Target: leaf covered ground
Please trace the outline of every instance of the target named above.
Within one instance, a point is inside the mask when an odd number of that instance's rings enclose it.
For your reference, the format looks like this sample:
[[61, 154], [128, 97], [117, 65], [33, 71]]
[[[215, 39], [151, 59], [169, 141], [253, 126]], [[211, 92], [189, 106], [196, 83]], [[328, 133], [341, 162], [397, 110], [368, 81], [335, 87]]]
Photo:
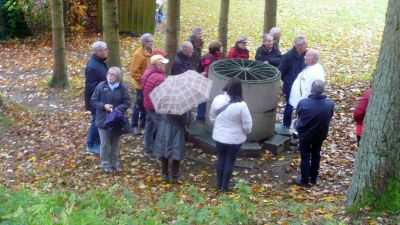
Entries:
[[[340, 223], [383, 224], [396, 222], [396, 217], [387, 214], [351, 216], [345, 214], [345, 194], [349, 187], [357, 148], [351, 110], [355, 106], [357, 99], [368, 86], [368, 82], [376, 64], [387, 2], [382, 0], [348, 1], [299, 0], [295, 1], [278, 1], [278, 25], [282, 30], [281, 51], [286, 52], [292, 45], [292, 41], [297, 34], [307, 35], [309, 46], [321, 50], [321, 63], [327, 71], [328, 88], [326, 93], [337, 102], [329, 136], [323, 146], [319, 185], [306, 189], [290, 186], [290, 180], [299, 176], [299, 155], [297, 151], [290, 151], [276, 157], [267, 152], [261, 159], [239, 159], [245, 164], [250, 162], [254, 164], [253, 168], [239, 167], [235, 169], [234, 183], [242, 184], [239, 180], [246, 180], [252, 192], [244, 192], [245, 187], [240, 188], [231, 195], [223, 196], [217, 194], [214, 185], [214, 168], [215, 156], [207, 155], [188, 142], [188, 157], [183, 163], [181, 182], [174, 186], [161, 183], [158, 161], [142, 153], [143, 138], [135, 136], [125, 136], [122, 141], [121, 156], [124, 173], [107, 175], [100, 171], [98, 155], [85, 154], [85, 140], [90, 114], [84, 113], [83, 96], [84, 67], [90, 52], [90, 44], [102, 38], [100, 34], [67, 36], [67, 58], [70, 87], [64, 90], [48, 89], [47, 84], [52, 71], [52, 58], [51, 37], [44, 35], [41, 39], [13, 40], [1, 44], [0, 59], [0, 92], [6, 99], [0, 113], [0, 186], [16, 190], [25, 188], [44, 192], [67, 191], [86, 196], [94, 190], [104, 191], [113, 190], [122, 201], [129, 199], [120, 194], [127, 189], [137, 201], [131, 206], [143, 210], [155, 209], [155, 216], [161, 208], [165, 213], [156, 218], [167, 224], [177, 221], [178, 212], [184, 208], [170, 208], [159, 203], [172, 193], [177, 199], [169, 199], [192, 207], [196, 192], [203, 199], [193, 208], [200, 209], [213, 208], [205, 214], [212, 215], [214, 207], [238, 200], [243, 192], [253, 196], [245, 199], [255, 205], [255, 211], [245, 211], [252, 218], [245, 223], [256, 224], [336, 224]], [[229, 31], [229, 44], [233, 44], [236, 36], [242, 34], [249, 36], [249, 49], [253, 58], [262, 36], [263, 1], [243, 0], [231, 0]], [[199, 25], [204, 28], [205, 44], [217, 39], [218, 1], [212, 0], [204, 1], [184, 0], [182, 4], [181, 40], [185, 40], [190, 34], [191, 27]], [[128, 71], [131, 53], [138, 47], [138, 38], [122, 35], [120, 41], [123, 70]], [[163, 26], [155, 35], [156, 49], [163, 49]], [[130, 83], [130, 78], [125, 76], [126, 83]], [[65, 201], [71, 202], [69, 193]]]

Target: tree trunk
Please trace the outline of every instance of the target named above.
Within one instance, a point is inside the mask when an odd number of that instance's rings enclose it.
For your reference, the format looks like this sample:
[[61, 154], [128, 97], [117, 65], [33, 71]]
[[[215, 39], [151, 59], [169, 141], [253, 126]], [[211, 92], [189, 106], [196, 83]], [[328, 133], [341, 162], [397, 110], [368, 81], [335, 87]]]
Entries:
[[276, 26], [277, 5], [277, 0], [265, 0], [264, 20], [264, 33], [268, 33], [271, 28]]
[[54, 65], [53, 70], [53, 74], [49, 84], [52, 87], [63, 87], [68, 86], [68, 81], [66, 60], [65, 45], [65, 35], [63, 15], [63, 0], [51, 0], [52, 29], [52, 38]]
[[179, 0], [168, 0], [167, 11], [166, 29], [165, 36], [165, 50], [167, 54], [167, 56], [166, 56], [170, 61], [167, 66], [166, 69], [166, 73], [170, 75], [171, 66], [174, 59], [175, 59], [178, 48], [179, 37], [180, 31], [180, 9], [181, 1]]
[[361, 206], [368, 205], [378, 211], [396, 211], [400, 210], [400, 143], [400, 127], [399, 123], [400, 113], [400, 94], [399, 90], [400, 84], [400, 4], [400, 0], [389, 0], [386, 20], [377, 67], [374, 76], [374, 80], [371, 97], [364, 122], [363, 134], [360, 148], [357, 153], [355, 169], [349, 194], [347, 199], [347, 203], [350, 211], [357, 211]]
[[118, 12], [118, 7], [117, 0], [102, 0], [103, 30], [103, 36], [104, 40], [107, 44], [109, 50], [109, 54], [107, 60], [107, 64], [109, 68], [114, 66], [121, 67], [120, 53], [119, 48], [119, 35]]
[[218, 36], [219, 41], [221, 41], [223, 48], [223, 57], [225, 57], [227, 52], [227, 40], [228, 24], [229, 12], [229, 8], [230, 0], [221, 0], [220, 11], [219, 19]]

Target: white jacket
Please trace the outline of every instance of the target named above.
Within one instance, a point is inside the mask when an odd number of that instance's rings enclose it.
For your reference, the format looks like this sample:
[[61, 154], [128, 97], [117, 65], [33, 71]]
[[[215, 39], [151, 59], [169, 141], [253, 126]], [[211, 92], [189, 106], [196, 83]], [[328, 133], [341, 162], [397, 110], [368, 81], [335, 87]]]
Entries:
[[215, 124], [214, 125], [213, 133], [212, 137], [215, 141], [226, 144], [240, 144], [246, 141], [246, 134], [250, 134], [252, 127], [252, 119], [247, 105], [244, 101], [236, 103], [230, 105], [222, 112], [218, 115], [216, 115], [217, 110], [223, 107], [229, 103], [230, 99], [229, 95], [225, 94], [219, 95], [215, 97], [211, 105], [209, 116], [210, 121]]
[[323, 68], [321, 64], [317, 63], [315, 64], [307, 67], [300, 72], [297, 77], [292, 86], [290, 94], [289, 103], [291, 105], [295, 108], [297, 107], [298, 102], [302, 99], [307, 98], [311, 93], [311, 89], [312, 83], [316, 80], [321, 80], [325, 82], [325, 73]]

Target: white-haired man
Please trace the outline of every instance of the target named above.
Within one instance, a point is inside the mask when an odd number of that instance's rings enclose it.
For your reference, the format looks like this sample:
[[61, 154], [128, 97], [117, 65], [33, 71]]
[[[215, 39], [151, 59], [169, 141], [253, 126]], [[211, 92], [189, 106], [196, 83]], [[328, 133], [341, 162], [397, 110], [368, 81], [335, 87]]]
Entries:
[[195, 70], [190, 61], [191, 57], [193, 56], [193, 52], [194, 52], [192, 43], [188, 41], [184, 41], [181, 45], [176, 57], [174, 61], [173, 62], [171, 70], [171, 75], [176, 75], [181, 74], [187, 71], [188, 70]]
[[98, 131], [95, 126], [96, 120], [96, 110], [91, 106], [90, 101], [91, 97], [99, 83], [106, 80], [107, 68], [105, 61], [108, 55], [108, 49], [106, 43], [101, 41], [97, 41], [92, 44], [92, 54], [88, 61], [86, 65], [85, 72], [85, 86], [84, 91], [85, 109], [91, 112], [92, 119], [88, 131], [87, 139], [86, 144], [86, 151], [94, 153], [100, 153], [100, 139]]
[[[133, 108], [132, 119], [131, 124], [132, 130], [135, 135], [138, 135], [142, 133], [144, 129], [146, 120], [146, 111], [143, 106], [143, 94], [141, 80], [143, 74], [145, 70], [150, 63], [150, 59], [154, 45], [153, 40], [153, 36], [148, 33], [144, 33], [140, 38], [141, 47], [136, 50], [133, 55], [130, 66], [130, 70], [131, 76], [134, 81], [134, 86], [136, 90], [136, 99]], [[140, 117], [140, 123], [138, 122]]]
[[322, 66], [319, 62], [319, 51], [312, 49], [308, 49], [304, 57], [307, 67], [302, 70], [297, 77], [292, 86], [290, 96], [289, 103], [296, 109], [298, 102], [302, 99], [307, 98], [311, 93], [311, 89], [312, 83], [316, 80], [321, 80], [325, 83], [325, 74], [324, 70]]
[[197, 69], [201, 60], [202, 54], [203, 42], [204, 44], [202, 33], [203, 31], [201, 27], [197, 26], [192, 29], [192, 34], [188, 40], [189, 41], [192, 43], [194, 51], [192, 56], [190, 60], [192, 64], [193, 68]]

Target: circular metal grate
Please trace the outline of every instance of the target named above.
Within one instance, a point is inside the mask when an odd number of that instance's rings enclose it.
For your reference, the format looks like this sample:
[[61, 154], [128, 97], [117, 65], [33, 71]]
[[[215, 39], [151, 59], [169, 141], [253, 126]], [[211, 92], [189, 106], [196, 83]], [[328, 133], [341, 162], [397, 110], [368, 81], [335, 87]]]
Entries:
[[236, 77], [240, 79], [245, 83], [268, 83], [276, 80], [280, 78], [280, 71], [273, 66], [257, 61], [252, 60], [236, 59], [225, 59], [216, 62], [212, 64], [211, 71], [215, 75], [224, 79]]

